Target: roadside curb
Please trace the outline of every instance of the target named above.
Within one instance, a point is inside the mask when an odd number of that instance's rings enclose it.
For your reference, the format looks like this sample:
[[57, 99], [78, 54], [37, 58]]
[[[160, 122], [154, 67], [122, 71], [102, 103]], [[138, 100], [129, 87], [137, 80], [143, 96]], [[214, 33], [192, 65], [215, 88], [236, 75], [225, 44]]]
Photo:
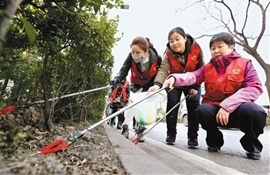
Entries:
[[120, 131], [113, 128], [111, 128], [106, 125], [104, 125], [105, 130], [112, 145], [121, 162], [127, 173], [128, 174], [178, 174], [177, 172], [165, 165], [161, 162], [152, 156], [147, 153], [137, 146], [132, 143], [130, 139], [126, 139], [123, 135], [121, 135]]

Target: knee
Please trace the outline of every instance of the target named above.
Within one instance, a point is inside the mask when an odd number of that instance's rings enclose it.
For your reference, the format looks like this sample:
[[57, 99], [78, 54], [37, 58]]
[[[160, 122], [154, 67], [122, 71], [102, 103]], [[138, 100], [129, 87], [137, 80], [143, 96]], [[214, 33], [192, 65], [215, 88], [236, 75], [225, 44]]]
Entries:
[[202, 104], [196, 108], [195, 113], [196, 116], [199, 121], [200, 122], [204, 120], [208, 120], [208, 118], [212, 118], [214, 112], [215, 113], [212, 108], [213, 108], [212, 105], [208, 104]]
[[243, 115], [241, 116], [251, 116], [253, 118], [263, 119], [263, 121], [266, 117], [266, 113], [261, 107], [254, 103], [250, 103], [252, 102], [248, 103], [245, 103], [240, 106], [239, 109]]
[[209, 104], [202, 104], [196, 108], [195, 113], [201, 115], [205, 115], [206, 114], [208, 110], [207, 111], [208, 105]]
[[259, 106], [257, 104], [253, 103], [249, 102], [251, 103], [246, 103], [242, 104], [239, 108], [240, 112], [239, 120], [242, 121], [240, 125], [250, 122], [254, 123], [254, 125], [259, 125], [262, 129], [265, 125], [266, 121], [266, 115], [267, 115], [265, 111]]

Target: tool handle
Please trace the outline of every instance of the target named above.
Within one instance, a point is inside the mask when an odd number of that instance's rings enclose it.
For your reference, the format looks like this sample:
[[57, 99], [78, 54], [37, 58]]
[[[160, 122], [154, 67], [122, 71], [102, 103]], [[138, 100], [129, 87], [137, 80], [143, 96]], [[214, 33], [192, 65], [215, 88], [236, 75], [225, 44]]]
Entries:
[[189, 93], [187, 96], [180, 101], [173, 107], [162, 117], [152, 126], [144, 133], [142, 134], [145, 135], [149, 132], [161, 121], [171, 112], [185, 100], [187, 99], [187, 100], [191, 98], [191, 96]]
[[[38, 101], [30, 103], [23, 104], [19, 106], [18, 105], [10, 106], [3, 108], [0, 110], [0, 114], [11, 113], [17, 108], [23, 108], [37, 104], [43, 103], [44, 101], [45, 100], [41, 100], [39, 101]], [[109, 85], [102, 87], [93, 89], [80, 92], [70, 94], [59, 97], [51, 98], [47, 101], [57, 100], [55, 99], [60, 99], [76, 95], [84, 94], [87, 93], [100, 90], [105, 89], [110, 87], [110, 85]]]
[[[48, 101], [57, 100], [55, 99], [60, 99], [76, 95], [79, 95], [91, 92], [100, 90], [105, 89], [110, 87], [110, 85], [109, 85], [102, 87], [93, 89], [80, 92], [70, 94], [61, 96], [61, 97], [50, 98]], [[39, 100], [41, 101], [37, 101], [30, 104], [33, 104], [42, 103], [45, 101], [43, 100]]]
[[128, 104], [128, 106], [124, 107], [118, 111], [105, 118], [98, 122], [90, 126], [86, 129], [82, 131], [81, 130], [81, 134], [85, 134], [88, 130], [89, 131], [94, 128], [98, 126], [112, 118], [120, 114], [130, 108], [145, 100], [150, 97], [158, 93], [167, 88], [168, 87], [163, 87], [157, 91], [152, 93], [145, 97], [141, 99], [136, 102]]

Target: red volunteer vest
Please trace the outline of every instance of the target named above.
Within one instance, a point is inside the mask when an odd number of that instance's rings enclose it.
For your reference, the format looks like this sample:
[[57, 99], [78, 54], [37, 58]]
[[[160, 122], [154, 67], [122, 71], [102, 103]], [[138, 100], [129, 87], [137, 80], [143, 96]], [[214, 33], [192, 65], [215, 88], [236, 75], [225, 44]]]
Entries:
[[109, 100], [109, 104], [116, 104], [123, 105], [120, 103], [124, 103], [123, 107], [128, 101], [127, 90], [129, 87], [129, 82], [127, 81], [125, 81], [123, 85], [122, 83], [120, 86], [115, 87], [111, 94], [111, 96]]
[[189, 52], [188, 54], [187, 62], [184, 68], [178, 60], [178, 58], [173, 57], [169, 51], [167, 49], [166, 51], [166, 55], [168, 56], [170, 63], [170, 69], [169, 74], [173, 73], [177, 73], [190, 72], [195, 70], [197, 65], [199, 61], [198, 60], [198, 56], [200, 52], [200, 48], [198, 44], [196, 43], [195, 43], [190, 54]]
[[162, 58], [158, 57], [157, 57], [155, 61], [152, 64], [149, 70], [142, 73], [140, 73], [137, 69], [136, 64], [133, 60], [132, 63], [132, 67], [131, 71], [132, 70], [130, 78], [131, 83], [138, 85], [143, 86], [150, 82], [152, 78], [156, 75], [158, 70], [157, 67], [157, 65], [158, 61]]
[[204, 74], [205, 78], [205, 91], [206, 89], [205, 95], [202, 95], [203, 98], [202, 103], [209, 103], [214, 105], [218, 105], [226, 98], [230, 96], [240, 89], [242, 86], [244, 80], [244, 76], [246, 67], [246, 64], [250, 61], [249, 59], [241, 58], [237, 58], [232, 61], [227, 67], [224, 75], [220, 77], [216, 69], [213, 64], [209, 63], [205, 66]]

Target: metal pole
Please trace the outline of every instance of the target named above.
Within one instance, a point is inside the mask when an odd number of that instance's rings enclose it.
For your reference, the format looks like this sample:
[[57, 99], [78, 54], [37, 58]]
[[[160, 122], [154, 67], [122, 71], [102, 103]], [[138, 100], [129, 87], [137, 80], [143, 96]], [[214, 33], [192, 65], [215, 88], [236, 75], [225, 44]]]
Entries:
[[182, 103], [185, 99], [189, 99], [190, 97], [190, 95], [188, 95], [179, 102], [172, 108], [161, 118], [150, 128], [143, 134], [145, 135], [149, 132], [161, 121], [173, 110]]
[[[110, 87], [110, 85], [109, 85], [102, 87], [93, 89], [80, 92], [70, 94], [61, 96], [61, 97], [50, 98], [49, 101], [56, 100], [56, 99], [60, 99], [72, 96], [79, 95], [91, 92], [100, 90], [105, 89]], [[33, 104], [42, 103], [45, 101], [43, 100], [39, 100], [41, 101], [37, 101], [30, 104]]]
[[133, 103], [131, 103], [127, 106], [123, 108], [109, 116], [94, 124], [90, 126], [86, 129], [80, 132], [82, 135], [88, 131], [89, 131], [94, 128], [110, 119], [118, 115], [123, 112], [139, 103], [152, 96], [158, 93], [166, 88], [167, 87], [164, 87], [158, 90], [159, 91], [154, 92], [138, 101]]

